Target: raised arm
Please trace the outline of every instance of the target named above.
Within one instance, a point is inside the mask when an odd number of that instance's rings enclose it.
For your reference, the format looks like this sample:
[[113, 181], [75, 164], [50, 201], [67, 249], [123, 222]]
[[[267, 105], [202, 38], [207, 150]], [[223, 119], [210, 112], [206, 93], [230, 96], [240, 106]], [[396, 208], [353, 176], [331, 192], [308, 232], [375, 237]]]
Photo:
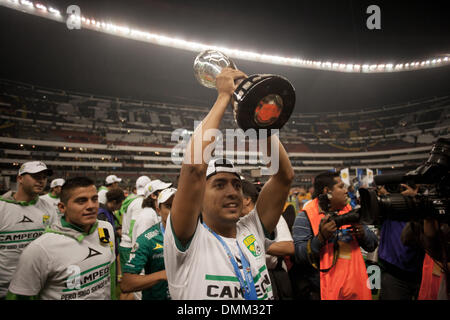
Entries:
[[213, 139], [204, 139], [204, 134], [209, 130], [217, 130], [235, 89], [235, 80], [246, 77], [246, 75], [240, 71], [228, 68], [224, 68], [220, 74], [216, 77], [216, 86], [218, 93], [216, 101], [208, 114], [201, 123], [195, 130], [186, 148], [178, 184], [178, 190], [173, 202], [171, 213], [171, 221], [174, 232], [180, 242], [184, 245], [190, 240], [195, 231], [203, 200], [206, 181], [206, 170], [209, 159], [203, 159], [205, 149], [213, 142]]
[[[266, 147], [269, 153], [271, 149], [271, 145], [278, 146], [278, 154], [269, 154], [271, 161], [268, 166], [273, 167], [278, 167], [278, 171], [272, 176], [262, 189], [257, 201], [256, 206], [259, 217], [266, 231], [270, 233], [274, 230], [283, 211], [284, 206], [289, 193], [290, 187], [294, 177], [294, 172], [286, 151], [276, 135], [273, 135], [267, 139], [268, 146]], [[278, 161], [278, 166], [272, 162], [274, 161]]]

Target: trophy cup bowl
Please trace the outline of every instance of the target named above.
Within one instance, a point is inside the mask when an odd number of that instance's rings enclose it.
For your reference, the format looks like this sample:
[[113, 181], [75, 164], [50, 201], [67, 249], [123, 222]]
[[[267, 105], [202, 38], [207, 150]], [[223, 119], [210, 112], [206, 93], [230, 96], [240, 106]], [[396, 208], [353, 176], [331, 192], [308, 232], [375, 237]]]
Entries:
[[[269, 74], [254, 74], [238, 82], [232, 98], [233, 115], [238, 126], [245, 131], [252, 128], [257, 130], [260, 129], [280, 129], [287, 122], [293, 111], [295, 106], [295, 90], [289, 81], [282, 76]], [[194, 73], [197, 80], [204, 86], [210, 88], [215, 88], [215, 80], [218, 74], [226, 67], [237, 69], [233, 61], [224, 54], [215, 50], [206, 50], [197, 55], [194, 62]]]
[[222, 69], [227, 67], [237, 69], [233, 61], [228, 58], [227, 56], [220, 52], [215, 50], [205, 50], [198, 55], [195, 59], [194, 64], [194, 74], [197, 80], [204, 86], [208, 88], [216, 88], [215, 80], [218, 75], [222, 70]]

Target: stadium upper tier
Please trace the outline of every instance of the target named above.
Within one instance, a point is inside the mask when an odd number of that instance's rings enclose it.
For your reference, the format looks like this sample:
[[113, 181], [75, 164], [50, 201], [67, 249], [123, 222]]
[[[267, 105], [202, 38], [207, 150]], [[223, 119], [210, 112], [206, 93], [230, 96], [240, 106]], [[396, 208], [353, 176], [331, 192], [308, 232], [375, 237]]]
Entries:
[[[45, 88], [0, 79], [0, 123], [1, 137], [0, 166], [3, 174], [16, 175], [15, 166], [30, 159], [43, 160], [58, 171], [93, 171], [100, 175], [111, 170], [132, 176], [150, 171], [155, 174], [176, 175], [180, 166], [173, 148], [193, 131], [195, 122], [201, 120], [209, 111], [201, 106], [176, 105], [111, 97], [103, 97]], [[415, 167], [427, 158], [432, 144], [439, 137], [448, 137], [450, 125], [450, 96], [442, 96], [351, 112], [334, 112], [302, 114], [299, 105], [287, 125], [280, 130], [280, 139], [284, 143], [299, 177], [308, 176], [318, 171], [347, 167], [351, 168], [396, 169], [404, 170]], [[236, 129], [230, 108], [222, 124], [221, 129]], [[244, 173], [259, 166], [247, 163], [240, 166]], [[175, 131], [182, 134], [174, 135]]]

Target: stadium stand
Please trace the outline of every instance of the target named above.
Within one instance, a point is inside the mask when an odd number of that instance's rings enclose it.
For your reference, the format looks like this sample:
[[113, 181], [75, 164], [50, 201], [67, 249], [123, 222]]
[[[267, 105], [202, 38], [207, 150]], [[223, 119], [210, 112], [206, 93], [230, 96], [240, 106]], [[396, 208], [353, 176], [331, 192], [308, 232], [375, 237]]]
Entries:
[[[173, 152], [182, 137], [186, 138], [193, 131], [195, 122], [205, 116], [207, 112], [204, 107], [185, 105], [175, 105], [110, 97], [96, 96], [84, 93], [68, 92], [0, 79], [0, 165], [2, 177], [14, 181], [17, 170], [11, 170], [11, 164], [18, 168], [21, 163], [33, 159], [43, 160], [55, 170], [58, 176], [66, 178], [71, 175], [86, 174], [100, 182], [108, 172], [113, 172], [131, 181], [144, 174], [175, 182], [179, 168], [179, 155]], [[427, 158], [432, 144], [439, 137], [449, 137], [450, 119], [450, 96], [441, 96], [391, 105], [351, 112], [320, 113], [312, 114], [294, 113], [280, 133], [296, 171], [296, 183], [308, 182], [311, 177], [319, 171], [343, 168], [366, 168], [403, 171], [414, 168]], [[240, 166], [242, 174], [257, 176], [258, 165], [246, 163]], [[236, 128], [231, 111], [225, 117], [222, 128]], [[176, 129], [182, 132], [174, 140], [173, 133]]]

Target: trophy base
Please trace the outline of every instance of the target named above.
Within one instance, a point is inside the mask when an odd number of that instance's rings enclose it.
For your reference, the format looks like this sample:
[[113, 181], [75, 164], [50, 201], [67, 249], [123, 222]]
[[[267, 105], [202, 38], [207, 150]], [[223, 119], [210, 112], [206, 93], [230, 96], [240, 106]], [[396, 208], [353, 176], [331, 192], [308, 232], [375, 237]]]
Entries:
[[295, 107], [295, 90], [289, 81], [285, 78], [277, 75], [265, 74], [257, 74], [250, 76], [242, 81], [234, 91], [232, 105], [233, 105], [234, 117], [237, 124], [242, 130], [253, 129], [268, 129], [268, 135], [272, 134], [270, 129], [281, 129], [289, 119]]

